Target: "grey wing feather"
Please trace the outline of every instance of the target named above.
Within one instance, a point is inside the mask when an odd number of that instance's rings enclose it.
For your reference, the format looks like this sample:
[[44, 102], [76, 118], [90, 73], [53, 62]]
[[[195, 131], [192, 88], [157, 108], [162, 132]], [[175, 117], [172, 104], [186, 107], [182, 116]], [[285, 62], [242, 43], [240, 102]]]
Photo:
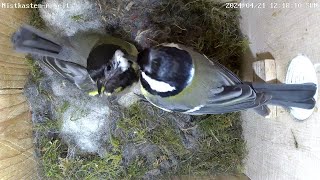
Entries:
[[219, 71], [219, 74], [227, 79], [232, 82], [236, 84], [242, 83], [242, 82], [238, 77], [237, 75], [236, 75], [231, 71], [218, 62], [217, 61], [208, 59], [209, 61], [213, 62], [217, 69], [218, 67]]
[[26, 53], [37, 54], [43, 56], [48, 56], [66, 61], [74, 62], [83, 66], [86, 66], [86, 60], [89, 53], [91, 49], [94, 45], [97, 40], [99, 39], [98, 36], [90, 35], [92, 36], [78, 34], [77, 36], [65, 38], [54, 37], [39, 30], [31, 26], [27, 25], [23, 25], [12, 35], [11, 39], [13, 46], [16, 51]]
[[87, 70], [87, 69], [78, 64], [66, 61], [63, 61], [63, 60], [45, 56], [41, 62], [42, 62], [48, 67], [55, 72], [59, 73], [58, 74], [74, 83], [81, 89], [87, 90], [88, 91], [96, 89], [96, 87]]
[[56, 56], [61, 52], [62, 48], [62, 46], [54, 40], [54, 38], [28, 25], [24, 25], [13, 34], [11, 40], [13, 44], [13, 46], [16, 51], [30, 53], [34, 53], [44, 55], [52, 56]]
[[256, 93], [249, 85], [243, 84], [235, 84], [237, 85], [229, 86], [224, 86], [222, 91], [217, 93], [216, 91], [209, 95], [207, 102], [195, 111], [191, 112], [190, 114], [196, 115], [201, 114], [219, 114], [233, 112], [247, 109], [262, 106], [268, 99], [272, 98], [270, 97], [265, 96], [262, 94], [256, 94]]
[[241, 80], [233, 72], [229, 70], [218, 62], [214, 60], [210, 60], [210, 59], [206, 57], [208, 61], [211, 61], [213, 66], [212, 70], [215, 74], [214, 78], [217, 83], [214, 83], [215, 88], [211, 89], [207, 97], [207, 101], [202, 105], [192, 111], [192, 109], [190, 114], [196, 115], [203, 114], [217, 114], [233, 112], [247, 109], [252, 108], [259, 107], [264, 104], [267, 100], [271, 98], [270, 96], [267, 96], [261, 93], [256, 93], [251, 86], [247, 84], [243, 84]]

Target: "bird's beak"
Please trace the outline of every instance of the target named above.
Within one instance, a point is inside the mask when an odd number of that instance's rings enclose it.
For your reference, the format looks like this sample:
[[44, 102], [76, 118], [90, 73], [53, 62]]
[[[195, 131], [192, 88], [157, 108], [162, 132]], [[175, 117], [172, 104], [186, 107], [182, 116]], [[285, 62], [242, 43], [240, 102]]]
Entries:
[[98, 80], [97, 83], [98, 94], [101, 95], [105, 90], [105, 88], [102, 82], [100, 81], [102, 80]]
[[113, 65], [111, 69], [110, 70], [106, 70], [105, 68], [104, 74], [104, 78], [97, 81], [97, 85], [98, 93], [99, 95], [106, 94], [109, 96], [110, 94], [111, 93], [106, 90], [111, 88], [109, 86], [108, 88], [110, 81], [112, 84], [112, 79], [116, 77], [120, 74], [122, 73], [121, 68], [116, 62], [113, 62]]

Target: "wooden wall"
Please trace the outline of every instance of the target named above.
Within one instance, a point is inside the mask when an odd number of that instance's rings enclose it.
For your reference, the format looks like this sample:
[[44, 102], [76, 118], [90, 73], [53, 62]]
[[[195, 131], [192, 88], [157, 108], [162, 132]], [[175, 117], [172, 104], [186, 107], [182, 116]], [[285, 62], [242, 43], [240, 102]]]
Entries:
[[[277, 107], [277, 117], [268, 119], [262, 118], [251, 111], [242, 112], [243, 124], [243, 134], [247, 143], [248, 155], [245, 162], [245, 172], [247, 176], [254, 180], [320, 180], [320, 110], [319, 106], [320, 98], [318, 97], [316, 108], [313, 114], [309, 119], [302, 121], [296, 120], [286, 111], [282, 107]], [[266, 7], [261, 9], [257, 8], [241, 8], [241, 17], [242, 31], [249, 39], [250, 43], [248, 53], [244, 58], [243, 65], [243, 80], [248, 81], [253, 81], [252, 62], [260, 59], [259, 56], [270, 54], [275, 61], [276, 71], [276, 75], [278, 82], [285, 82], [285, 78], [288, 66], [291, 60], [301, 53], [305, 55], [315, 64], [320, 64], [320, 34], [320, 24], [319, 20], [320, 12], [320, 0], [299, 1], [301, 7], [282, 8], [288, 4], [281, 0], [274, 0], [270, 1], [262, 0], [250, 0], [250, 2], [257, 5], [265, 3]], [[320, 84], [320, 77], [318, 72], [318, 84]], [[274, 8], [275, 5], [280, 8]]]
[[30, 113], [28, 104], [23, 94], [23, 88], [29, 74], [29, 70], [23, 54], [17, 54], [13, 51], [10, 39], [12, 33], [23, 23], [27, 21], [28, 15], [28, 9], [9, 9], [1, 8], [1, 3], [13, 3], [17, 2], [24, 3], [29, 3], [25, 0], [15, 1], [11, 0], [1, 0], [0, 3], [0, 179], [36, 179], [36, 162], [34, 158], [34, 150], [32, 142], [32, 126]]

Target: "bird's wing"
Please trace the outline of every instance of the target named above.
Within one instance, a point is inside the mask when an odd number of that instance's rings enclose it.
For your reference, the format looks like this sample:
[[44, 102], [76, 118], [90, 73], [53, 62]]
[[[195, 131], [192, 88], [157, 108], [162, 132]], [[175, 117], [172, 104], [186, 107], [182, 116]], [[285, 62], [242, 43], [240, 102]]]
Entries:
[[207, 114], [219, 114], [233, 112], [243, 110], [250, 108], [258, 107], [266, 102], [270, 97], [267, 97], [262, 94], [257, 94], [249, 85], [245, 84], [238, 84], [231, 86], [223, 86], [219, 88], [212, 89], [205, 104], [196, 107], [186, 112], [186, 113], [194, 115]]
[[[43, 56], [47, 56], [59, 59], [76, 63], [86, 67], [86, 62], [87, 56], [92, 47], [99, 38], [99, 36], [90, 35], [84, 36], [79, 35], [67, 38], [55, 37], [51, 35], [41, 31], [31, 26], [27, 25], [23, 25], [12, 35], [11, 40], [14, 49], [18, 52], [36, 54]], [[82, 38], [86, 36], [86, 39]]]
[[[193, 62], [200, 65], [198, 66], [202, 68], [198, 70], [200, 71], [204, 71], [205, 68], [210, 69], [209, 71], [209, 75], [211, 71], [211, 73], [217, 75], [214, 77], [223, 80], [226, 84], [227, 85], [235, 84], [239, 84], [243, 82], [237, 77], [239, 76], [236, 75], [231, 71], [225, 67], [216, 60], [208, 58], [206, 55], [199, 53], [193, 50], [193, 48], [187, 47], [183, 45], [179, 44], [176, 44], [179, 46], [177, 47], [187, 51], [195, 61]], [[220, 77], [215, 77], [218, 76]]]
[[56, 72], [63, 77], [76, 84], [80, 89], [84, 89], [85, 90], [90, 91], [95, 89], [95, 85], [91, 79], [87, 70], [87, 69], [82, 66], [78, 64], [66, 61], [59, 59], [46, 56], [44, 56], [42, 62], [48, 67], [55, 72]]
[[27, 25], [23, 25], [12, 35], [11, 40], [13, 44], [14, 49], [19, 52], [27, 53], [44, 55], [56, 57], [62, 50], [62, 46], [55, 38], [36, 29], [31, 26]]
[[242, 83], [242, 82], [238, 77], [238, 76], [224, 66], [217, 61], [213, 60], [211, 60], [207, 58], [209, 61], [213, 62], [216, 67], [219, 68], [221, 74], [225, 75], [226, 76], [233, 82], [237, 84]]

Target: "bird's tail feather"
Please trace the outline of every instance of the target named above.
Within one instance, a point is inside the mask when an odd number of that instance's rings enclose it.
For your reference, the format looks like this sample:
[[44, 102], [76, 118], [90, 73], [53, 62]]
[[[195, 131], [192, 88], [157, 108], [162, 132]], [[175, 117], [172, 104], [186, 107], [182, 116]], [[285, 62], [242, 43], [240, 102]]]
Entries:
[[267, 83], [260, 84], [256, 83], [258, 84], [253, 83], [252, 86], [257, 93], [263, 93], [263, 94], [271, 96], [271, 99], [267, 101], [267, 104], [270, 104], [283, 106], [288, 108], [292, 107], [296, 107], [306, 109], [310, 109], [314, 108], [316, 102], [315, 101], [314, 96], [317, 90], [317, 88], [316, 84], [311, 83], [299, 84], [265, 84]]
[[62, 49], [62, 46], [51, 37], [40, 31], [28, 25], [24, 25], [19, 29], [12, 35], [11, 40], [13, 44], [14, 49], [19, 52], [29, 53], [34, 54], [39, 54], [41, 55], [54, 57], [60, 53]]

